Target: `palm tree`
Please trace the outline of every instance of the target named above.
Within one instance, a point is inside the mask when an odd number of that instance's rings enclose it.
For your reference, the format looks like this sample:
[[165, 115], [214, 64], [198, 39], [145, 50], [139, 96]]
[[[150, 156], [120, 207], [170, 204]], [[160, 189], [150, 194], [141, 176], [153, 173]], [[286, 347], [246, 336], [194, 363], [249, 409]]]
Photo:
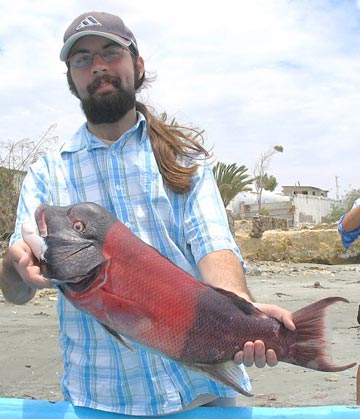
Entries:
[[252, 189], [248, 186], [251, 185], [254, 179], [250, 178], [250, 176], [246, 173], [248, 169], [244, 165], [238, 166], [235, 163], [231, 164], [226, 164], [222, 162], [218, 162], [213, 168], [213, 172], [221, 195], [225, 208], [229, 204], [232, 199], [240, 192], [250, 191]]

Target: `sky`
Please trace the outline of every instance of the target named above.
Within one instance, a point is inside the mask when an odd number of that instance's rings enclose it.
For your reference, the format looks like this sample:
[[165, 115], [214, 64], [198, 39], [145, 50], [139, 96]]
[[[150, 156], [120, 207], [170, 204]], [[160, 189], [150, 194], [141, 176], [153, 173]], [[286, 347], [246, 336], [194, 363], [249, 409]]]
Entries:
[[16, 142], [26, 137], [37, 142], [52, 125], [51, 134], [65, 142], [85, 120], [77, 100], [68, 90], [65, 74], [66, 68], [59, 58], [63, 34], [71, 21], [83, 12], [104, 11], [119, 15], [135, 34], [147, 73], [155, 79], [148, 88], [140, 93], [139, 99], [180, 122], [204, 130], [206, 147], [212, 149], [213, 161], [246, 165], [250, 176], [260, 156], [277, 145], [282, 145], [285, 150], [272, 156], [268, 172], [277, 178], [279, 192], [283, 185], [313, 186], [327, 190], [331, 198], [340, 198], [351, 190], [360, 188], [358, 147], [360, 134], [360, 0], [224, 0], [214, 3], [207, 0], [185, 0], [174, 2], [166, 0], [138, 0], [134, 2], [119, 0], [63, 0], [57, 3], [46, 0], [15, 0], [11, 2], [0, 0], [3, 19], [0, 26], [0, 114], [0, 142]]

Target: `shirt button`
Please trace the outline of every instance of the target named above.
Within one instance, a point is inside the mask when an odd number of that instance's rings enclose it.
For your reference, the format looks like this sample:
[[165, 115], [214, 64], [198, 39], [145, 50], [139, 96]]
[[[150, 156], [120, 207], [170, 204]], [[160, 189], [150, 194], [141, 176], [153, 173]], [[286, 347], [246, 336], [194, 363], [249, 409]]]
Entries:
[[119, 184], [117, 184], [115, 188], [116, 188], [117, 191], [121, 191], [121, 185]]

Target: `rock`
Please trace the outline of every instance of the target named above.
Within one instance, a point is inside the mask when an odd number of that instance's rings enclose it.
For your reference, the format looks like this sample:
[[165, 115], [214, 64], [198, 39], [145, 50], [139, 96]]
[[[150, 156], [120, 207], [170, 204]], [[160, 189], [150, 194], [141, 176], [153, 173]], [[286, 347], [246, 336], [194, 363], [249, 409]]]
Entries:
[[265, 231], [264, 227], [263, 229], [262, 221], [261, 217], [253, 217], [252, 224], [252, 229], [250, 233], [250, 237], [253, 238], [261, 238], [263, 233], [263, 231]]
[[262, 270], [256, 267], [255, 267], [251, 269], [249, 269], [248, 275], [257, 276], [261, 276], [262, 272]]
[[234, 220], [234, 224], [235, 234], [237, 233], [235, 232], [246, 232], [250, 233], [252, 229], [252, 219], [244, 219], [240, 220]]
[[277, 230], [272, 230], [264, 231], [261, 238], [257, 238], [249, 237], [248, 233], [241, 231], [235, 232], [235, 239], [245, 260], [254, 261], [265, 261], [288, 262], [301, 263], [338, 264], [360, 263], [360, 240], [355, 241], [348, 250], [343, 247], [340, 236], [336, 228], [331, 226], [330, 228], [281, 231]]
[[259, 216], [255, 216], [251, 218], [252, 227], [250, 233], [250, 237], [255, 238], [261, 238], [263, 233], [268, 230], [288, 230], [288, 223], [287, 219], [282, 218], [278, 218], [270, 216], [265, 216], [261, 215]]

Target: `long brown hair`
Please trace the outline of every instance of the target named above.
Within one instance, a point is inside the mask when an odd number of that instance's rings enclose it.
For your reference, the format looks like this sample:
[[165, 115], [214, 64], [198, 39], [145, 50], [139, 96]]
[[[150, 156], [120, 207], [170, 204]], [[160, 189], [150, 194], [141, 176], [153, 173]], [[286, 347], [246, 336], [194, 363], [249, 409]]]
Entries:
[[[209, 158], [209, 153], [203, 146], [203, 132], [197, 129], [178, 125], [175, 119], [168, 121], [167, 114], [163, 113], [159, 116], [148, 106], [138, 101], [136, 103], [136, 110], [142, 113], [147, 121], [147, 127], [148, 133], [159, 170], [162, 176], [164, 181], [172, 191], [181, 194], [191, 191], [191, 180], [198, 167], [197, 160]], [[140, 78], [137, 62], [139, 56], [133, 56], [133, 60], [135, 77], [135, 88], [137, 92], [154, 80], [145, 77], [145, 71]]]
[[158, 116], [153, 112], [147, 106], [140, 102], [136, 102], [136, 109], [144, 115], [147, 121], [147, 125], [148, 133], [156, 160], [161, 174], [165, 182], [172, 191], [181, 194], [191, 191], [191, 180], [198, 167], [197, 160], [208, 158], [209, 154], [202, 145], [203, 141], [202, 132], [196, 129], [180, 126], [175, 120], [169, 121], [165, 113]]

